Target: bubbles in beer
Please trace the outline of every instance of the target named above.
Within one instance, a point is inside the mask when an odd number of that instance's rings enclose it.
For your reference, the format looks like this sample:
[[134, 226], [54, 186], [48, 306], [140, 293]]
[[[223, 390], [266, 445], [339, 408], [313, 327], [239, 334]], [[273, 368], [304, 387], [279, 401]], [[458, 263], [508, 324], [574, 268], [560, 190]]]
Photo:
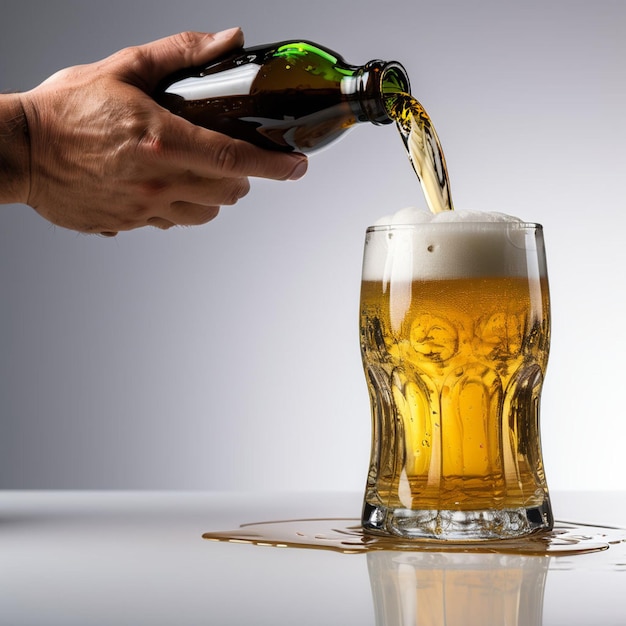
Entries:
[[396, 123], [414, 170], [419, 180], [429, 208], [432, 213], [438, 213], [453, 209], [448, 172], [442, 148], [438, 137], [430, 118], [421, 104], [409, 94], [403, 93], [394, 93], [388, 96], [386, 104], [388, 114]]

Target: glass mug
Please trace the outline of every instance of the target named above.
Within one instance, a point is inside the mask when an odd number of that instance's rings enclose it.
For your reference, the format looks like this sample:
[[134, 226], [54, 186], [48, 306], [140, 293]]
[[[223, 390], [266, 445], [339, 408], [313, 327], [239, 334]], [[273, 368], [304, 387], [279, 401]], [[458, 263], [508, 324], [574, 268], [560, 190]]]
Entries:
[[540, 396], [548, 357], [550, 334], [549, 290], [541, 225], [507, 221], [483, 222], [459, 221], [370, 227], [366, 233], [360, 308], [360, 334], [362, 359], [370, 396], [373, 428], [371, 457], [361, 522], [365, 532], [389, 534], [406, 538], [464, 541], [513, 538], [552, 528], [553, 521], [540, 444], [539, 417]]

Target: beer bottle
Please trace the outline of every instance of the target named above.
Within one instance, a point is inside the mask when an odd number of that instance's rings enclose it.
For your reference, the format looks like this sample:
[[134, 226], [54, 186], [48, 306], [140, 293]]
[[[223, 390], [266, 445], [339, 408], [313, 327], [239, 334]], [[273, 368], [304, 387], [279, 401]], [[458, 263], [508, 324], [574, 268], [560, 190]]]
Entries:
[[405, 70], [399, 63], [374, 60], [362, 66], [348, 65], [338, 54], [307, 41], [295, 40], [242, 49], [205, 67], [191, 69], [169, 77], [159, 88], [155, 98], [162, 106], [196, 124], [269, 149], [309, 153], [330, 143], [357, 123], [387, 124], [392, 122], [387, 112], [387, 96], [399, 92], [410, 93], [409, 81]]

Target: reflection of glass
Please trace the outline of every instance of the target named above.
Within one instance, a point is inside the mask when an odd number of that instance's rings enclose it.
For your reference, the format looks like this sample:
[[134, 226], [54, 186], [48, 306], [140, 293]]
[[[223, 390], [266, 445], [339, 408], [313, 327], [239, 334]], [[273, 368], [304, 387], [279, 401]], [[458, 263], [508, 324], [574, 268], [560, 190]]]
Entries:
[[367, 559], [376, 617], [376, 626], [538, 626], [542, 623], [544, 589], [550, 558], [499, 554], [436, 553], [389, 552], [369, 552]]
[[553, 522], [542, 460], [539, 432], [539, 401], [548, 354], [550, 330], [548, 283], [541, 226], [511, 222], [450, 222], [370, 227], [366, 234], [361, 297], [361, 352], [372, 404], [373, 444], [362, 521], [364, 530], [408, 537], [464, 541], [516, 537], [552, 527]]

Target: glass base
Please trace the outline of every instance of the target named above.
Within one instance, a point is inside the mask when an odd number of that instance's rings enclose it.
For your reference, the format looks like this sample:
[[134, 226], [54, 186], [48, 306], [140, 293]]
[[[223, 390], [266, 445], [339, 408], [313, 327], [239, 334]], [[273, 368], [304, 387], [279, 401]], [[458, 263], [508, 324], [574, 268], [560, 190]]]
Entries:
[[539, 531], [552, 529], [554, 522], [549, 500], [547, 498], [541, 505], [525, 508], [474, 510], [439, 510], [427, 509], [423, 510], [393, 509], [365, 502], [362, 517], [362, 526], [365, 531], [374, 534], [381, 534], [419, 540], [433, 540], [461, 542], [504, 539], [522, 537]]

